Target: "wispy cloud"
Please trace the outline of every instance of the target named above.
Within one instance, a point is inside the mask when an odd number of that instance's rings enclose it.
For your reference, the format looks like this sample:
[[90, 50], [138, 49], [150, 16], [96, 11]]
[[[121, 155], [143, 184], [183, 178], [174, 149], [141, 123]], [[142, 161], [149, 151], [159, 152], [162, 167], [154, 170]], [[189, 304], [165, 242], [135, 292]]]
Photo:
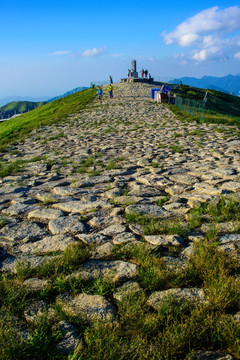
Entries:
[[240, 42], [240, 35], [236, 35], [240, 29], [240, 7], [236, 6], [226, 8], [222, 10], [217, 6], [205, 10], [186, 20], [177, 26], [176, 29], [169, 33], [163, 32], [162, 35], [166, 45], [176, 44], [183, 48], [186, 47], [192, 48], [187, 57], [198, 62], [202, 62], [208, 60], [213, 60], [221, 58], [239, 58]]
[[72, 53], [69, 51], [56, 51], [52, 54], [57, 56], [60, 55], [66, 55]]
[[83, 52], [82, 53], [81, 55], [83, 56], [94, 57], [99, 56], [103, 54], [106, 48], [104, 47], [102, 48], [97, 48], [87, 49]]

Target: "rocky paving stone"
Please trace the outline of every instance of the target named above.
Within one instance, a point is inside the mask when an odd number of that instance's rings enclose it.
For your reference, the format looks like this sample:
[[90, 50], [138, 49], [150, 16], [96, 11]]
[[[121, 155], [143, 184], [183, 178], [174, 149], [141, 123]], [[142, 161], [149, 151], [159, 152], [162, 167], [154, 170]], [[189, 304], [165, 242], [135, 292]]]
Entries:
[[124, 232], [119, 234], [118, 234], [115, 236], [114, 236], [112, 241], [114, 245], [118, 245], [128, 242], [136, 241], [137, 240], [135, 235], [133, 233], [129, 232]]
[[54, 312], [53, 308], [49, 307], [47, 303], [42, 300], [34, 300], [24, 311], [24, 316], [27, 322], [30, 323], [35, 323], [39, 317], [41, 317], [46, 316], [49, 320], [53, 320], [55, 316], [55, 310]]
[[219, 237], [218, 240], [219, 243], [222, 244], [230, 243], [239, 241], [240, 243], [240, 234], [226, 234], [224, 235]]
[[122, 301], [128, 296], [134, 294], [138, 293], [142, 291], [142, 289], [138, 283], [137, 282], [129, 281], [117, 288], [116, 289], [113, 294], [113, 298], [121, 302]]
[[56, 302], [63, 310], [67, 314], [73, 317], [81, 318], [87, 321], [100, 320], [106, 322], [112, 321], [116, 316], [116, 310], [113, 305], [102, 296], [98, 295], [90, 295], [82, 293], [84, 294], [79, 294], [75, 296], [71, 296], [68, 294], [64, 294], [60, 295], [56, 298]]
[[200, 350], [196, 351], [191, 355], [189, 359], [192, 360], [234, 360], [234, 359], [231, 355], [221, 351], [207, 351]]
[[202, 303], [206, 302], [205, 296], [203, 290], [199, 288], [176, 288], [174, 289], [170, 289], [162, 291], [157, 291], [151, 294], [147, 301], [148, 305], [152, 306], [153, 308], [157, 310], [160, 308], [164, 301], [168, 300], [172, 301], [181, 302], [185, 301], [193, 304], [197, 302]]
[[138, 204], [140, 205], [130, 205], [125, 208], [126, 214], [132, 214], [147, 215], [155, 217], [159, 217], [164, 218], [170, 217], [171, 213], [167, 211], [162, 207], [155, 205], [142, 205]]
[[161, 246], [175, 246], [179, 247], [180, 246], [184, 246], [184, 242], [183, 238], [178, 235], [146, 235], [145, 234], [144, 239], [151, 244]]
[[66, 321], [61, 321], [57, 324], [57, 328], [63, 333], [63, 337], [59, 343], [56, 346], [57, 351], [64, 355], [69, 355], [69, 354], [74, 352], [74, 351], [80, 343], [80, 339], [77, 332], [76, 328], [73, 325]]
[[73, 238], [69, 236], [63, 235], [53, 235], [55, 236], [50, 236], [46, 237], [41, 240], [35, 242], [22, 245], [19, 248], [22, 253], [29, 254], [46, 254], [54, 252], [63, 251], [71, 244], [77, 243], [77, 241]]
[[27, 221], [22, 221], [24, 222], [16, 223], [11, 223], [6, 225], [0, 230], [0, 241], [2, 240], [1, 239], [5, 239], [11, 242], [17, 242], [21, 240], [24, 242], [27, 242], [35, 240], [41, 237], [44, 237], [48, 235], [47, 231], [41, 228], [38, 224], [33, 222], [31, 224]]
[[47, 288], [49, 285], [49, 281], [45, 279], [34, 278], [30, 278], [26, 280], [22, 283], [22, 285], [26, 291], [33, 292], [37, 292]]
[[43, 221], [43, 222], [52, 220], [64, 215], [64, 213], [60, 210], [45, 207], [43, 208], [39, 208], [29, 212], [27, 218], [28, 216], [28, 220], [36, 220]]
[[119, 283], [128, 281], [135, 278], [137, 274], [137, 265], [133, 264], [134, 263], [127, 262], [120, 260], [105, 261], [97, 260], [90, 260], [85, 262], [82, 266], [80, 271], [73, 273], [66, 278], [73, 278], [80, 277], [85, 280], [98, 279], [96, 278], [102, 277], [106, 278], [114, 283]]
[[81, 201], [69, 201], [71, 202], [52, 204], [53, 208], [62, 210], [62, 211], [66, 212], [75, 213], [86, 214], [101, 208], [113, 208], [112, 204], [102, 201], [98, 200], [100, 201], [85, 202]]
[[108, 237], [107, 237], [100, 233], [94, 233], [86, 234], [80, 233], [82, 234], [77, 234], [76, 237], [83, 242], [87, 244], [91, 244], [96, 245], [105, 244], [103, 243], [108, 242]]
[[19, 203], [12, 205], [7, 208], [2, 210], [2, 214], [4, 215], [15, 216], [24, 215], [24, 214], [29, 212], [35, 208], [35, 206], [34, 205], [30, 205]]
[[85, 225], [80, 221], [79, 216], [62, 216], [52, 220], [48, 223], [48, 228], [53, 235], [69, 233], [73, 235], [74, 234], [83, 233], [87, 231]]
[[110, 226], [102, 230], [101, 233], [104, 235], [112, 236], [123, 233], [127, 230], [126, 226], [122, 225], [110, 225]]

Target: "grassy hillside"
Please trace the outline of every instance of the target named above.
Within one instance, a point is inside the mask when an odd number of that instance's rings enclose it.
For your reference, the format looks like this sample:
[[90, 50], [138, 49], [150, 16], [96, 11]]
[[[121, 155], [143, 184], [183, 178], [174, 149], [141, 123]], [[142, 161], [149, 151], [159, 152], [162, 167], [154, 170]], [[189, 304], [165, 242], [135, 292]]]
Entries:
[[7, 146], [12, 143], [27, 136], [30, 132], [36, 129], [42, 125], [48, 125], [60, 122], [64, 120], [67, 116], [78, 112], [84, 108], [94, 97], [97, 91], [93, 89], [88, 89], [69, 96], [44, 105], [39, 108], [33, 110], [20, 116], [16, 119], [14, 118], [5, 122], [0, 123], [0, 150], [2, 150]]
[[3, 119], [9, 118], [16, 114], [19, 114], [27, 112], [39, 107], [47, 103], [45, 102], [39, 102], [19, 101], [13, 101], [15, 102], [11, 102], [1, 107], [0, 108], [0, 118]]
[[[213, 90], [208, 89], [206, 106], [205, 107], [205, 122], [218, 123], [222, 123], [230, 125], [235, 125], [240, 126], [240, 97], [235, 96], [224, 93], [219, 91]], [[181, 85], [176, 91], [181, 97], [191, 99], [199, 100], [203, 100], [206, 93], [206, 90], [185, 85]], [[172, 108], [174, 112], [180, 114], [180, 110]], [[182, 117], [186, 116], [184, 113]], [[190, 120], [190, 115], [188, 116]]]

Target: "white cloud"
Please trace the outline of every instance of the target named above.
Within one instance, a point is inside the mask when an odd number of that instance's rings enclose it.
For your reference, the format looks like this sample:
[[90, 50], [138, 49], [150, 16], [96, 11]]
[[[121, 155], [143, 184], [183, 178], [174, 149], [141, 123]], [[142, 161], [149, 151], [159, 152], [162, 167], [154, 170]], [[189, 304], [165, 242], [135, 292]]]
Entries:
[[226, 8], [222, 10], [217, 6], [205, 10], [186, 20], [177, 26], [176, 29], [169, 33], [162, 33], [163, 38], [166, 45], [175, 44], [179, 45], [181, 47], [190, 47], [193, 49], [188, 56], [193, 60], [200, 62], [221, 57], [226, 58], [238, 58], [233, 54], [238, 54], [238, 50], [240, 49], [240, 36], [233, 36], [234, 32], [237, 33], [240, 29], [240, 7], [236, 6]]
[[63, 55], [70, 54], [70, 51], [56, 51], [52, 54], [55, 55], [57, 56], [58, 55]]
[[82, 56], [86, 56], [93, 57], [101, 55], [104, 51], [105, 50], [105, 46], [104, 48], [98, 48], [86, 49], [82, 54]]
[[240, 51], [234, 54], [234, 58], [240, 60]]

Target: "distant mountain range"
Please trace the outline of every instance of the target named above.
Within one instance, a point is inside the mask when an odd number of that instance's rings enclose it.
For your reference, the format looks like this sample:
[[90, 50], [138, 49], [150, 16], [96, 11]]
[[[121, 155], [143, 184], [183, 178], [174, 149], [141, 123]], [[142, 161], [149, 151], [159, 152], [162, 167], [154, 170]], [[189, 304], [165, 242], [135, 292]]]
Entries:
[[221, 91], [227, 93], [231, 93], [234, 95], [239, 95], [240, 87], [240, 74], [236, 75], [230, 75], [230, 74], [223, 77], [205, 76], [199, 79], [194, 77], [183, 77], [178, 79], [174, 79], [171, 83], [175, 83], [175, 82], [179, 83], [181, 81], [183, 84], [199, 88], [216, 90]]
[[53, 98], [49, 99], [49, 97], [43, 96], [45, 97], [33, 98], [28, 96], [24, 97], [20, 96], [11, 96], [0, 99], [0, 107], [1, 107], [11, 102], [13, 102], [18, 101], [16, 102], [22, 101], [37, 102], [41, 102], [45, 101], [48, 102], [56, 100], [67, 96], [79, 91], [87, 89], [87, 87], [77, 87], [67, 92], [62, 95], [57, 96]]
[[63, 98], [70, 95], [83, 90], [87, 89], [87, 87], [77, 87], [67, 92], [62, 95], [49, 99], [50, 98], [46, 97], [36, 99], [29, 97], [23, 97], [17, 96], [7, 97], [3, 99], [0, 100], [0, 119], [6, 119], [11, 117], [16, 114], [20, 114], [34, 109], [47, 103], [47, 102], [51, 102], [58, 99]]
[[57, 96], [46, 101], [49, 102], [62, 98], [63, 98], [67, 96], [68, 96], [80, 91], [85, 90], [88, 88], [86, 87], [79, 87], [75, 88], [63, 94], [64, 95]]

